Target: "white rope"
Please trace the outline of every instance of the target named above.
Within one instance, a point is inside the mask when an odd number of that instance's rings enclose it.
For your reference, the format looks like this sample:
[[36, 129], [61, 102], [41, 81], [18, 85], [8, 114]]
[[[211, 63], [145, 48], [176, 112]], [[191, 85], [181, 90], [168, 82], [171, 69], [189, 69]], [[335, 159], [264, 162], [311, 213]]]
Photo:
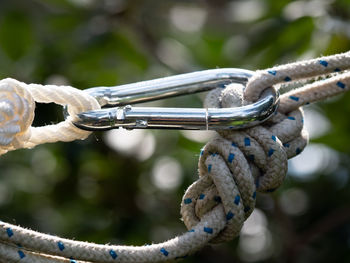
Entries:
[[[209, 242], [219, 242], [231, 239], [238, 235], [245, 219], [249, 216], [254, 209], [257, 191], [268, 192], [273, 191], [283, 182], [287, 169], [287, 159], [299, 154], [307, 144], [308, 136], [303, 127], [303, 114], [299, 106], [347, 91], [350, 84], [350, 73], [343, 71], [350, 68], [350, 57], [348, 53], [285, 65], [257, 72], [247, 85], [245, 92], [241, 85], [230, 85], [223, 90], [217, 89], [208, 94], [206, 105], [213, 107], [226, 107], [239, 106], [258, 99], [260, 94], [265, 88], [282, 83], [290, 83], [298, 79], [306, 79], [341, 71], [343, 72], [323, 81], [318, 81], [282, 95], [278, 113], [263, 125], [239, 131], [222, 131], [203, 148], [199, 162], [199, 179], [187, 189], [182, 201], [181, 210], [182, 218], [189, 231], [166, 242], [139, 247], [127, 246], [102, 245], [65, 239], [40, 233], [0, 221], [0, 259], [9, 262], [88, 262], [154, 262], [182, 258], [199, 249]], [[45, 96], [50, 96], [51, 91], [44, 86], [28, 85], [11, 80], [0, 81], [0, 95], [2, 90], [7, 94], [0, 96], [0, 113], [4, 116], [1, 120], [0, 141], [3, 145], [0, 149], [4, 152], [20, 147], [31, 147], [37, 144], [58, 140], [67, 141], [75, 138], [84, 138], [88, 133], [76, 131], [63, 132], [54, 139], [48, 138], [43, 139], [30, 128], [31, 121], [23, 122], [12, 114], [13, 105], [17, 105], [16, 114], [33, 119], [29, 113], [33, 111], [33, 99], [27, 94], [30, 93], [36, 101], [43, 102], [52, 101]], [[70, 93], [82, 93], [72, 88], [55, 88], [56, 95], [53, 101], [60, 104], [71, 104], [70, 115], [97, 107], [96, 102], [88, 102], [85, 94], [81, 97], [77, 96], [72, 100]], [[74, 105], [80, 105], [77, 109], [73, 110]], [[72, 127], [70, 123], [64, 127]], [[43, 93], [45, 98], [40, 98]], [[82, 104], [81, 99], [86, 101]]]
[[[72, 123], [77, 113], [90, 110], [101, 109], [98, 103], [93, 97], [82, 91], [68, 86], [63, 86], [30, 84], [28, 85], [13, 79], [5, 79], [0, 81], [0, 155], [12, 150], [20, 148], [31, 148], [40, 144], [61, 141], [70, 141], [87, 138], [90, 133], [77, 128]], [[40, 127], [31, 127], [34, 116], [35, 102], [42, 103], [55, 103], [64, 106], [68, 105], [68, 109], [69, 115], [66, 120], [57, 124]]]

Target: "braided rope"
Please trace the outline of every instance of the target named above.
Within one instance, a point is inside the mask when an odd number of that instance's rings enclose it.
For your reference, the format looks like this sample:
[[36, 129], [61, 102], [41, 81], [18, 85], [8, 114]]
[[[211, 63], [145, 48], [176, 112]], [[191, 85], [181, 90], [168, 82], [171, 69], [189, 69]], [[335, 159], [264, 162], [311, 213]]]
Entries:
[[[152, 262], [183, 258], [199, 249], [209, 242], [220, 242], [232, 239], [239, 234], [244, 221], [254, 209], [257, 191], [264, 192], [274, 191], [283, 182], [287, 169], [287, 159], [299, 154], [307, 144], [308, 136], [303, 127], [303, 113], [300, 106], [348, 91], [350, 84], [350, 72], [343, 72], [350, 68], [350, 52], [343, 54], [280, 66], [266, 70], [258, 71], [248, 83], [244, 91], [241, 85], [230, 85], [223, 90], [219, 88], [209, 93], [206, 100], [206, 106], [217, 107], [228, 107], [239, 106], [257, 100], [263, 90], [276, 84], [292, 82], [299, 79], [306, 79], [336, 72], [338, 74], [325, 80], [312, 83], [291, 91], [281, 96], [278, 113], [263, 125], [239, 131], [221, 131], [203, 148], [199, 162], [199, 179], [188, 188], [183, 198], [181, 209], [182, 218], [189, 231], [166, 242], [139, 247], [127, 246], [99, 245], [91, 243], [75, 241], [44, 234], [2, 222], [0, 222], [0, 260], [7, 262], [76, 262]], [[48, 138], [38, 141], [39, 135], [33, 136], [33, 128], [27, 133], [30, 121], [24, 124], [14, 117], [9, 128], [0, 127], [0, 154], [17, 147], [31, 147], [39, 143], [55, 141]], [[27, 85], [11, 80], [13, 91], [20, 87], [34, 87], [28, 90], [36, 101], [47, 102], [46, 96], [50, 96], [51, 92], [43, 86]], [[4, 117], [0, 120], [1, 124], [11, 116], [11, 103], [3, 105], [1, 92], [4, 85], [0, 81], [0, 112]], [[67, 104], [67, 99], [72, 107], [76, 104], [85, 109], [79, 98], [70, 99], [60, 95], [62, 91], [56, 87], [58, 99], [55, 103]], [[23, 89], [18, 98], [12, 99], [28, 102], [28, 112], [34, 108], [31, 97]], [[25, 107], [19, 110], [23, 116], [29, 116]], [[63, 134], [54, 140], [68, 141]], [[89, 134], [71, 135], [70, 140], [75, 136], [83, 138]], [[23, 137], [32, 139], [30, 144], [25, 143]], [[43, 93], [37, 94], [34, 90], [44, 89]], [[70, 111], [71, 116], [80, 110]], [[69, 88], [66, 92], [70, 98], [69, 92], [74, 88]], [[92, 102], [88, 107], [98, 107]], [[14, 96], [6, 95], [5, 101]]]
[[[308, 103], [323, 99], [339, 94], [348, 90], [350, 86], [350, 72], [345, 72], [321, 81], [317, 81], [298, 89], [293, 90], [281, 96], [279, 109], [276, 115], [262, 125], [240, 131], [219, 131], [217, 136], [207, 143], [202, 151], [199, 163], [199, 179], [188, 188], [183, 198], [181, 212], [186, 227], [190, 229], [201, 221], [201, 217], [217, 205], [219, 200], [225, 212], [226, 225], [222, 232], [211, 241], [220, 242], [230, 240], [237, 236], [245, 220], [251, 213], [255, 206], [256, 192], [271, 192], [277, 189], [282, 183], [287, 171], [287, 160], [299, 154], [305, 147], [308, 141], [308, 133], [303, 128], [303, 112], [300, 107]], [[284, 65], [265, 70], [257, 71], [247, 84], [246, 88], [236, 84], [228, 86], [225, 90], [217, 89], [209, 93], [205, 102], [205, 107], [237, 107], [257, 100], [263, 91], [267, 88], [279, 83], [291, 83], [300, 79], [308, 79], [345, 70], [350, 68], [350, 52], [347, 53]]]
[[[12, 150], [20, 148], [31, 148], [40, 144], [61, 141], [70, 141], [87, 138], [90, 133], [77, 128], [72, 123], [77, 113], [90, 110], [101, 109], [98, 103], [93, 97], [82, 91], [68, 86], [63, 86], [30, 84], [28, 85], [13, 79], [5, 79], [0, 81], [0, 155]], [[34, 116], [35, 102], [42, 103], [55, 103], [64, 106], [68, 105], [68, 111], [69, 115], [66, 120], [57, 124], [40, 127], [31, 127]]]

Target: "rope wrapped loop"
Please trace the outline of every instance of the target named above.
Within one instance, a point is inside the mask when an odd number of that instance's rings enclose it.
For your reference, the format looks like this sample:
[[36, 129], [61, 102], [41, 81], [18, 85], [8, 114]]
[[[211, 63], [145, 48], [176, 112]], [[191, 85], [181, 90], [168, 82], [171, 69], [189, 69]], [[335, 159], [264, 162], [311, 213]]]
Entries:
[[[83, 111], [100, 109], [100, 105], [93, 97], [82, 91], [69, 86], [26, 84], [13, 79], [8, 78], [0, 81], [0, 155], [12, 150], [23, 148], [31, 148], [40, 144], [61, 141], [67, 142], [79, 139], [86, 139], [91, 132], [81, 130], [74, 126], [72, 122], [77, 114]], [[35, 102], [44, 103], [55, 103], [63, 106], [68, 105], [69, 116], [66, 120], [56, 124], [39, 127], [31, 127], [34, 118]]]
[[19, 148], [30, 138], [31, 134], [29, 128], [34, 118], [35, 103], [31, 95], [28, 90], [24, 88], [15, 81], [11, 79], [7, 79], [0, 81], [0, 143], [1, 149], [8, 149]]
[[[199, 162], [199, 179], [189, 187], [184, 196], [181, 208], [182, 217], [187, 228], [191, 229], [199, 222], [201, 217], [217, 205], [222, 205], [226, 219], [226, 226], [222, 232], [211, 241], [218, 242], [231, 240], [239, 234], [244, 222], [255, 208], [256, 192], [272, 192], [281, 185], [287, 171], [287, 160], [300, 153], [308, 142], [308, 133], [303, 127], [303, 113], [300, 108], [284, 114], [279, 112], [268, 121], [260, 126], [246, 129], [242, 131], [220, 131], [202, 150]], [[232, 84], [224, 89], [218, 89], [211, 92], [206, 99], [205, 107], [238, 107], [244, 104], [243, 95], [243, 86], [239, 84]]]
[[202, 217], [218, 206], [222, 208], [226, 221], [224, 229], [210, 241], [213, 243], [231, 240], [239, 234], [244, 222], [252, 212], [255, 206], [256, 192], [273, 192], [281, 185], [287, 172], [287, 160], [302, 152], [308, 142], [308, 134], [304, 127], [304, 118], [301, 106], [342, 93], [348, 90], [350, 85], [350, 72], [338, 73], [350, 68], [350, 51], [346, 53], [278, 66], [270, 69], [257, 71], [247, 84], [247, 88], [237, 84], [232, 84], [223, 89], [216, 89], [209, 93], [205, 102], [205, 107], [237, 107], [251, 103], [257, 100], [264, 90], [268, 88], [280, 88], [272, 85], [284, 83], [289, 84], [301, 79], [311, 79], [315, 77], [328, 75], [328, 79], [312, 83], [283, 94], [280, 99], [280, 106], [276, 115], [262, 125], [240, 131], [218, 131], [217, 135], [205, 145], [201, 153], [199, 161], [199, 179], [190, 186], [185, 193], [181, 206], [182, 219], [189, 230], [201, 222]]

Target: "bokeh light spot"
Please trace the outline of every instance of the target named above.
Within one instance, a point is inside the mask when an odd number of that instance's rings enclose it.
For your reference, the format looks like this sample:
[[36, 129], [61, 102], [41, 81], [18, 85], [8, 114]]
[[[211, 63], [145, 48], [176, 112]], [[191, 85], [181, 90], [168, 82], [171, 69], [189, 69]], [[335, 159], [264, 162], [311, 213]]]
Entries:
[[338, 153], [334, 150], [322, 144], [316, 144], [310, 143], [304, 150], [301, 154], [289, 160], [289, 173], [294, 177], [303, 180], [312, 180], [317, 174], [321, 172], [327, 174], [333, 172], [338, 166], [339, 162], [339, 158]]
[[318, 111], [312, 108], [306, 108], [304, 112], [305, 114], [305, 126], [309, 134], [310, 139], [313, 139], [318, 138], [324, 135], [330, 130], [331, 126], [331, 125], [328, 119], [322, 114]]
[[260, 209], [256, 208], [245, 222], [242, 228], [241, 233], [241, 234], [252, 235], [256, 235], [260, 233], [266, 228], [267, 224], [267, 219], [264, 213]]
[[292, 188], [283, 192], [280, 198], [279, 202], [282, 210], [287, 214], [296, 216], [301, 215], [306, 212], [307, 209], [309, 205], [309, 199], [307, 195], [302, 189], [296, 188]]
[[207, 16], [207, 11], [202, 8], [194, 6], [185, 6], [177, 5], [170, 10], [170, 19], [177, 29], [178, 29], [185, 32], [195, 32], [200, 30], [203, 26], [206, 20]]
[[285, 18], [291, 21], [305, 16], [318, 17], [325, 15], [327, 13], [327, 9], [330, 3], [334, 1], [328, 0], [315, 0], [311, 1], [293, 1], [287, 5], [286, 6], [283, 11], [283, 14]]
[[57, 165], [57, 162], [55, 158], [52, 153], [43, 147], [41, 147], [34, 150], [32, 156], [31, 160], [31, 164], [33, 169], [37, 175], [50, 175], [55, 169]]
[[156, 161], [153, 168], [152, 173], [152, 181], [154, 185], [158, 188], [162, 190], [172, 190], [179, 186], [182, 181], [183, 173], [182, 175], [182, 170], [181, 166], [178, 161], [173, 158], [169, 157], [162, 157]]
[[165, 64], [172, 68], [176, 70], [182, 71], [187, 70], [191, 70], [188, 66], [192, 64], [192, 55], [188, 48], [177, 40], [170, 38], [163, 38], [165, 39], [161, 40], [156, 50], [158, 58]]
[[131, 131], [123, 129], [114, 129], [106, 132], [104, 138], [107, 145], [114, 150], [124, 155], [132, 156], [142, 161], [147, 159], [151, 157], [155, 150], [156, 142], [154, 136], [151, 132], [144, 130], [131, 130]]
[[188, 139], [196, 142], [205, 143], [209, 141], [216, 133], [213, 131], [205, 131], [183, 130], [181, 132], [184, 137]]
[[260, 18], [266, 13], [267, 7], [265, 1], [259, 0], [242, 0], [238, 1], [232, 1], [229, 6], [229, 19], [233, 22], [251, 22], [256, 20]]
[[245, 262], [253, 262], [263, 260], [269, 257], [273, 252], [273, 248], [272, 237], [270, 232], [267, 227], [267, 220], [265, 214], [260, 210], [256, 208], [251, 215], [246, 221], [241, 231], [238, 248], [238, 254], [241, 260]]

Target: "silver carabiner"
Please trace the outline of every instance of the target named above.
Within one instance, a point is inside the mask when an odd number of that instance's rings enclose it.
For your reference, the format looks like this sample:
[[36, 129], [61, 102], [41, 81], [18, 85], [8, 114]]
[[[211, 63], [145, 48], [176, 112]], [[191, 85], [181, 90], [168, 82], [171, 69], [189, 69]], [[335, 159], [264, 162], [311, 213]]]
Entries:
[[279, 100], [279, 94], [273, 89], [269, 89], [265, 91], [260, 100], [252, 104], [235, 108], [173, 108], [151, 107], [133, 107], [128, 104], [131, 104], [155, 100], [164, 98], [205, 91], [224, 86], [233, 83], [237, 83], [246, 84], [249, 78], [253, 75], [252, 71], [237, 69], [228, 68], [224, 69], [216, 69], [200, 71], [130, 84], [112, 87], [97, 87], [84, 90], [97, 99], [101, 106], [117, 106], [128, 105], [123, 107], [117, 107], [85, 112], [78, 114], [78, 121], [74, 122], [76, 126], [82, 129], [92, 131], [103, 130], [107, 130], [121, 127], [129, 129], [142, 128], [154, 128], [202, 130], [235, 129], [240, 129], [254, 126], [266, 120], [276, 111]]

